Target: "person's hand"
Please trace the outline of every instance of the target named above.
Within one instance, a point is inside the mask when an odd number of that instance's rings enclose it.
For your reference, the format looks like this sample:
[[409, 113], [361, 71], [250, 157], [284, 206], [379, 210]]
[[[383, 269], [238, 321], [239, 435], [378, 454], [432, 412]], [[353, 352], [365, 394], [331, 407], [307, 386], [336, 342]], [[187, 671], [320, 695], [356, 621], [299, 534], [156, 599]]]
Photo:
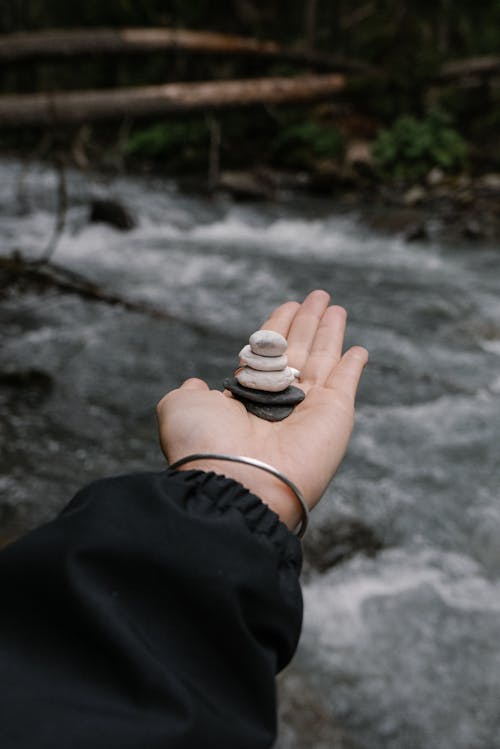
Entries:
[[[208, 452], [253, 457], [270, 464], [291, 479], [301, 490], [310, 509], [318, 502], [338, 468], [346, 450], [353, 426], [355, 397], [361, 373], [368, 359], [367, 350], [357, 346], [350, 349], [342, 356], [342, 350], [346, 319], [346, 311], [338, 306], [329, 306], [330, 297], [325, 291], [314, 291], [307, 296], [303, 303], [289, 302], [277, 308], [262, 327], [282, 334], [288, 341], [287, 353], [290, 366], [300, 369], [301, 375], [298, 385], [307, 393], [304, 401], [295, 407], [291, 415], [281, 422], [268, 422], [248, 413], [243, 405], [227, 391], [210, 390], [204, 381], [194, 378], [186, 380], [181, 387], [168, 393], [158, 404], [158, 417], [161, 446], [168, 461], [172, 463], [190, 454]], [[300, 520], [300, 507], [291, 490], [280, 480], [254, 467], [218, 461], [202, 460], [184, 465], [180, 470], [199, 469], [213, 471], [238, 480], [270, 506], [292, 530]]]

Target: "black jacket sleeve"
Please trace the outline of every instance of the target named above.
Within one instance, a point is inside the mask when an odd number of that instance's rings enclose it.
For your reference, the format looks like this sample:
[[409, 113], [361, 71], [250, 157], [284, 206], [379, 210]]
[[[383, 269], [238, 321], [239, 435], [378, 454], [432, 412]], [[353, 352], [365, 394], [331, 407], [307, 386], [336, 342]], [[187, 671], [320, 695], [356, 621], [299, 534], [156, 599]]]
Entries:
[[0, 747], [7, 749], [258, 749], [271, 746], [274, 738], [276, 714], [274, 676], [291, 659], [300, 633], [302, 606], [298, 577], [301, 563], [300, 544], [266, 505], [236, 482], [219, 475], [195, 471], [142, 474], [101, 480], [80, 491], [59, 517], [0, 552]]

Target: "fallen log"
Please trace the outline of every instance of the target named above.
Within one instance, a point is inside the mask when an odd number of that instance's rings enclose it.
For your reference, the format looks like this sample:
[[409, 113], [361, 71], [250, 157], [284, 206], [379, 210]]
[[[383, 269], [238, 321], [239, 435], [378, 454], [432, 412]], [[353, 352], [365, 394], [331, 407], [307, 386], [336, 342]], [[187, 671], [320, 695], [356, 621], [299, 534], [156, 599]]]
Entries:
[[440, 70], [438, 78], [443, 81], [472, 76], [476, 77], [485, 78], [493, 75], [500, 74], [500, 56], [487, 56], [475, 57], [452, 61], [444, 64]]
[[201, 32], [162, 28], [104, 28], [84, 29], [58, 29], [33, 32], [19, 32], [0, 36], [0, 60], [8, 62], [37, 59], [51, 59], [59, 57], [71, 57], [79, 55], [140, 53], [178, 49], [205, 53], [274, 55], [279, 52], [280, 47], [277, 43], [243, 38], [211, 32]]
[[93, 91], [5, 95], [0, 97], [0, 127], [27, 126], [48, 126], [74, 124], [112, 119], [149, 117], [155, 115], [235, 108], [260, 105], [299, 103], [329, 98], [345, 89], [347, 79], [339, 73], [319, 76], [308, 75], [291, 78], [272, 78], [194, 83], [179, 83], [154, 86]]
[[166, 320], [178, 323], [205, 335], [212, 332], [208, 325], [187, 319], [179, 315], [141, 301], [127, 298], [118, 293], [106, 289], [98, 285], [79, 274], [55, 263], [42, 261], [28, 261], [17, 255], [11, 257], [0, 257], [0, 289], [6, 289], [14, 283], [20, 284], [24, 281], [37, 286], [42, 290], [50, 288], [66, 293], [74, 294], [86, 300], [104, 303], [108, 305], [120, 307], [128, 311], [145, 315], [155, 319]]
[[212, 32], [162, 28], [96, 28], [92, 29], [59, 29], [31, 32], [19, 32], [0, 36], [0, 64], [33, 60], [52, 59], [94, 55], [124, 55], [168, 51], [179, 51], [216, 55], [247, 55], [307, 64], [316, 68], [363, 74], [368, 74], [376, 72], [373, 66], [361, 61], [326, 54], [297, 47], [285, 47], [275, 42]]

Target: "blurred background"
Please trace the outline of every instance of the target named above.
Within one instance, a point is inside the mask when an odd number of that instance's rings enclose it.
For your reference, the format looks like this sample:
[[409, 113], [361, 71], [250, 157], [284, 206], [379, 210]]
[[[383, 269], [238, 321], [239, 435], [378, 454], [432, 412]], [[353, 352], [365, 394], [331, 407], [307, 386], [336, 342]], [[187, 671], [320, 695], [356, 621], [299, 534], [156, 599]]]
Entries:
[[97, 477], [140, 470], [161, 470], [165, 463], [157, 446], [154, 407], [162, 394], [188, 376], [201, 376], [217, 388], [236, 365], [238, 350], [276, 304], [324, 287], [349, 311], [347, 344], [365, 345], [372, 355], [359, 394], [356, 428], [348, 456], [315, 515], [305, 545], [304, 593], [306, 610], [302, 640], [295, 661], [280, 677], [280, 729], [276, 749], [492, 749], [500, 746], [500, 459], [500, 315], [499, 282], [500, 190], [500, 2], [296, 0], [202, 2], [10, 0], [0, 6], [0, 544], [4, 544], [54, 516], [82, 484]]

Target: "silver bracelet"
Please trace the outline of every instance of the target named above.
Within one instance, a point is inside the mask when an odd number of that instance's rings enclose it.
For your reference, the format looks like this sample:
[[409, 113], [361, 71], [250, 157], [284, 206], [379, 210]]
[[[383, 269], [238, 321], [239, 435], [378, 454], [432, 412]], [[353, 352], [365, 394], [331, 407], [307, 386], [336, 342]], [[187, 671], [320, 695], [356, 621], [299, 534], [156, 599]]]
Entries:
[[295, 494], [301, 506], [302, 516], [301, 522], [296, 534], [300, 539], [305, 535], [309, 520], [309, 510], [303, 495], [296, 485], [289, 479], [279, 471], [273, 467], [257, 459], [243, 456], [233, 456], [225, 454], [211, 453], [198, 453], [183, 457], [169, 466], [170, 469], [174, 470], [187, 463], [199, 460], [209, 459], [240, 463], [253, 466], [269, 473], [275, 476], [285, 483]]

